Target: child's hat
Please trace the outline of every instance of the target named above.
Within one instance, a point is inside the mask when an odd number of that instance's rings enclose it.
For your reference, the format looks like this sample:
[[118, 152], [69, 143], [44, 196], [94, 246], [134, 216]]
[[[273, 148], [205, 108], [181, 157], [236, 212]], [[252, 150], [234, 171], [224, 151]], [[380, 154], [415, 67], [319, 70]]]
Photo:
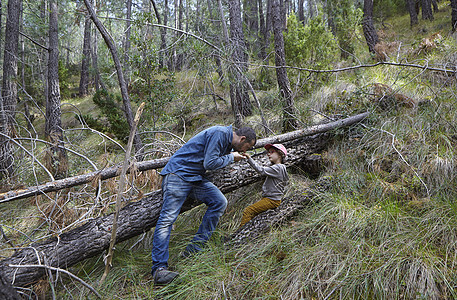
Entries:
[[282, 152], [286, 158], [287, 155], [287, 151], [285, 147], [283, 146], [285, 145], [279, 144], [267, 144], [263, 147], [267, 150], [268, 150], [272, 147]]

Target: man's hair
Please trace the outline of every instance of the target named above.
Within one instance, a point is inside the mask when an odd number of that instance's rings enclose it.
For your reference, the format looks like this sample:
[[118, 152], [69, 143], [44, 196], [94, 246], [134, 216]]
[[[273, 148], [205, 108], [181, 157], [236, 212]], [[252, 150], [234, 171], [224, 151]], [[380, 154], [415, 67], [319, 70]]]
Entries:
[[242, 127], [240, 128], [235, 130], [235, 133], [239, 136], [245, 136], [246, 138], [246, 142], [250, 142], [254, 141], [254, 145], [255, 144], [257, 139], [255, 131], [252, 128], [248, 127]]

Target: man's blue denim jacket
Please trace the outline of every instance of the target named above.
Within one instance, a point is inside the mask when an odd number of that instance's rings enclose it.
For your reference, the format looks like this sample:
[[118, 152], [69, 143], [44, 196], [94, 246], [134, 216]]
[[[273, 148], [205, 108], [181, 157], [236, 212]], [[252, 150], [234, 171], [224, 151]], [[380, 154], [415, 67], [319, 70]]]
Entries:
[[226, 166], [234, 161], [234, 157], [232, 153], [231, 155], [233, 134], [232, 126], [213, 126], [199, 133], [193, 137], [178, 150], [171, 158], [160, 174], [165, 175], [170, 173], [174, 173], [186, 181], [201, 181], [206, 171], [218, 169]]

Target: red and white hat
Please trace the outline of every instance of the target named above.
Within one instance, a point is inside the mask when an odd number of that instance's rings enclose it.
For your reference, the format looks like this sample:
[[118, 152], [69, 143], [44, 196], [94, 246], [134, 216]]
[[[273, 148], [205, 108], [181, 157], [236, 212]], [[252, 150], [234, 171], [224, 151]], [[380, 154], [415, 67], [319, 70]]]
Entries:
[[267, 144], [263, 147], [267, 150], [268, 150], [272, 147], [282, 152], [286, 158], [287, 155], [287, 151], [285, 147], [283, 146], [285, 145], [279, 144]]

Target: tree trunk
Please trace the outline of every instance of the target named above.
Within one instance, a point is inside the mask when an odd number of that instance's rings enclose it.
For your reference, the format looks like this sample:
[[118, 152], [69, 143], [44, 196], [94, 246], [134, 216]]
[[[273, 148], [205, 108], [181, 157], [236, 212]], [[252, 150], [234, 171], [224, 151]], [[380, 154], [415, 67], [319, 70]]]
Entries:
[[[25, 44], [24, 38], [21, 34], [20, 38], [21, 56], [21, 66], [20, 70], [21, 76], [20, 75], [21, 79], [22, 88], [26, 90], [26, 82], [25, 75], [26, 77], [25, 66], [26, 59]], [[29, 107], [28, 104], [29, 100], [27, 99], [22, 99], [18, 97], [18, 101], [23, 103], [24, 109], [24, 113], [26, 120], [27, 124], [27, 128], [29, 131], [33, 131], [33, 121], [34, 117], [30, 113]], [[21, 6], [20, 15], [20, 23], [19, 32], [23, 31], [23, 6]], [[1, 3], [0, 5], [0, 15], [1, 13]], [[1, 23], [1, 17], [0, 19], [0, 25]]]
[[227, 44], [229, 44], [229, 36], [228, 32], [227, 27], [224, 16], [225, 16], [222, 5], [222, 0], [218, 0], [218, 5], [219, 15], [222, 27], [223, 37]]
[[452, 9], [451, 15], [451, 19], [452, 31], [455, 31], [457, 28], [457, 0], [451, 0], [451, 11]]
[[96, 91], [98, 92], [100, 88], [107, 90], [107, 89], [102, 79], [101, 80], [100, 72], [98, 68], [98, 34], [95, 29], [94, 31], [93, 38], [93, 46], [92, 57], [93, 61], [92, 62], [94, 70], [94, 83]]
[[304, 0], [298, 0], [298, 18], [300, 22], [304, 25], [305, 23], [304, 6]]
[[374, 48], [375, 46], [379, 41], [377, 33], [373, 23], [373, 0], [364, 0], [364, 8], [363, 29], [364, 35], [370, 52], [375, 54], [375, 50]]
[[422, 19], [425, 20], [432, 20], [434, 19], [431, 4], [431, 0], [421, 0], [422, 12]]
[[[37, 255], [41, 256], [39, 261], [47, 261], [48, 266], [63, 268], [67, 268], [90, 257], [100, 254], [109, 247], [113, 214], [90, 220], [83, 225], [58, 236], [29, 246], [18, 251], [10, 257], [0, 262], [0, 274], [16, 286], [27, 286], [35, 283], [46, 274], [42, 268], [13, 268], [8, 265], [20, 265], [38, 264]], [[162, 204], [162, 196], [160, 190], [149, 194], [139, 201], [129, 203], [120, 211], [118, 219], [117, 242], [121, 242], [148, 231], [156, 224]], [[263, 180], [262, 176], [249, 167], [247, 161], [242, 161], [213, 172], [209, 174], [212, 182], [225, 194], [247, 185]], [[328, 134], [324, 133], [296, 140], [285, 144], [288, 149], [288, 158], [286, 164], [289, 167], [303, 161], [307, 155], [322, 151], [326, 146], [330, 138]], [[260, 164], [265, 166], [271, 164], [262, 152], [252, 157]], [[200, 204], [189, 198], [181, 210], [183, 212]]]
[[129, 66], [130, 58], [129, 60], [131, 44], [130, 40], [131, 34], [131, 27], [132, 5], [132, 0], [127, 0], [126, 7], [126, 27], [125, 31], [124, 52], [124, 73], [125, 71], [126, 84], [128, 85], [130, 81], [130, 64]]
[[235, 127], [240, 128], [243, 122], [243, 118], [252, 114], [252, 109], [250, 99], [249, 101], [248, 89], [245, 78], [245, 74], [247, 70], [247, 63], [248, 59], [246, 51], [246, 47], [242, 25], [241, 15], [240, 0], [230, 0], [229, 3], [230, 29], [230, 45], [232, 49], [232, 58], [231, 75], [232, 75], [230, 87], [230, 94], [232, 109], [235, 120]]
[[22, 299], [14, 288], [9, 281], [5, 280], [1, 273], [0, 276], [0, 299], [5, 300], [20, 300]]
[[[161, 40], [159, 56], [159, 66], [160, 68], [164, 68], [167, 64], [166, 59], [166, 50], [167, 46], [166, 39], [166, 32], [167, 34], [166, 28], [161, 28], [160, 31]], [[163, 24], [165, 26], [167, 26], [168, 20], [169, 7], [168, 6], [168, 0], [164, 0]], [[158, 22], [160, 23], [159, 15], [160, 14], [156, 13], [157, 19], [158, 17]]]
[[243, 15], [244, 25], [246, 29], [247, 41], [253, 41], [253, 43], [248, 45], [252, 52], [258, 51], [258, 44], [257, 46], [259, 30], [258, 17], [258, 9], [257, 0], [243, 0]]
[[[24, 189], [0, 193], [0, 204], [3, 203], [33, 196], [42, 193], [54, 192], [62, 189], [84, 184], [89, 183], [94, 180], [103, 180], [118, 176], [121, 170], [120, 166], [115, 166], [90, 173], [89, 173], [51, 182], [45, 184]], [[284, 143], [307, 136], [323, 133], [337, 128], [341, 128], [355, 124], [361, 121], [367, 117], [369, 113], [363, 113], [351, 117], [324, 124], [316, 125], [284, 134], [258, 140], [253, 148], [262, 148], [265, 144]], [[169, 159], [168, 157], [154, 160], [139, 162], [135, 164], [134, 169], [138, 171], [143, 171], [161, 168], [165, 166]]]
[[308, 0], [308, 14], [310, 19], [312, 19], [314, 16], [314, 9], [312, 4], [313, 2], [313, 0]]
[[[213, 15], [213, 11], [214, 9], [212, 4], [212, 0], [208, 0], [207, 2], [208, 10], [210, 14], [210, 18], [216, 31], [221, 32], [222, 28], [222, 26], [220, 25], [218, 20]], [[216, 70], [219, 76], [219, 81], [222, 82], [224, 78], [224, 76], [222, 68], [222, 64], [219, 53], [214, 53], [214, 57], [216, 64]], [[218, 35], [217, 39], [218, 45], [219, 46], [224, 43], [223, 42], [223, 36], [219, 35]], [[220, 22], [225, 22], [222, 14], [220, 18], [219, 17]]]
[[[183, 15], [184, 9], [182, 0], [175, 0], [178, 1], [178, 11], [176, 28], [180, 30], [184, 29], [182, 25], [183, 21]], [[178, 53], [176, 53], [176, 57], [175, 68], [178, 72], [182, 69], [184, 61], [184, 55], [178, 48]], [[178, 41], [183, 35], [182, 33], [177, 33], [176, 37]]]
[[22, 0], [9, 0], [8, 3], [5, 36], [4, 56], [3, 65], [3, 74], [0, 109], [0, 137], [0, 179], [13, 175], [13, 155], [9, 139], [14, 136], [15, 114], [17, 103], [17, 60], [18, 52], [19, 30], [20, 15], [22, 3]]
[[283, 132], [291, 131], [297, 128], [296, 113], [291, 89], [287, 73], [285, 66], [286, 66], [284, 44], [284, 40], [282, 32], [282, 27], [279, 4], [278, 0], [272, 0], [272, 20], [274, 36], [275, 54], [276, 74], [280, 92], [280, 97], [284, 103], [283, 128]]
[[406, 0], [407, 8], [408, 11], [410, 16], [410, 25], [411, 27], [417, 24], [418, 24], [418, 20], [416, 8], [416, 0]]
[[68, 165], [66, 152], [63, 146], [63, 133], [61, 119], [61, 111], [60, 106], [61, 100], [60, 93], [58, 69], [59, 56], [58, 43], [58, 21], [57, 0], [51, 0], [49, 4], [50, 5], [49, 14], [49, 37], [48, 70], [48, 98], [46, 104], [46, 111], [45, 134], [48, 140], [52, 145], [47, 151], [48, 162], [55, 178], [64, 178], [68, 168]]
[[259, 20], [259, 38], [260, 42], [259, 57], [262, 61], [266, 59], [266, 39], [265, 41], [266, 35], [266, 29], [265, 18], [263, 10], [263, 2], [262, 0], [258, 0]]
[[438, 3], [437, 5], [437, 0], [431, 0], [431, 3], [433, 7], [433, 12], [435, 13], [439, 12]]
[[317, 203], [319, 199], [319, 192], [328, 190], [331, 184], [331, 178], [327, 177], [321, 177], [304, 193], [303, 191], [288, 197], [282, 200], [280, 205], [277, 209], [272, 209], [258, 215], [251, 220], [225, 240], [225, 244], [235, 246], [239, 246], [245, 244], [249, 241], [252, 241], [261, 236], [272, 228], [285, 223], [302, 210], [308, 205]]
[[[129, 98], [126, 81], [125, 81], [117, 49], [110, 35], [106, 29], [103, 25], [98, 19], [91, 5], [88, 0], [84, 0], [86, 6], [89, 12], [94, 23], [102, 35], [112, 55], [116, 70], [120, 87], [123, 103], [124, 112], [130, 129], [134, 128], [134, 122], [130, 99]], [[137, 132], [134, 139], [134, 144], [136, 152], [136, 157], [137, 155], [140, 161], [142, 158], [142, 154], [144, 151], [143, 147], [142, 142]]]
[[82, 97], [88, 95], [89, 77], [89, 72], [91, 53], [91, 22], [89, 13], [86, 13], [85, 20], [84, 32], [83, 47], [83, 54], [81, 66], [81, 70], [79, 90], [79, 96]]

